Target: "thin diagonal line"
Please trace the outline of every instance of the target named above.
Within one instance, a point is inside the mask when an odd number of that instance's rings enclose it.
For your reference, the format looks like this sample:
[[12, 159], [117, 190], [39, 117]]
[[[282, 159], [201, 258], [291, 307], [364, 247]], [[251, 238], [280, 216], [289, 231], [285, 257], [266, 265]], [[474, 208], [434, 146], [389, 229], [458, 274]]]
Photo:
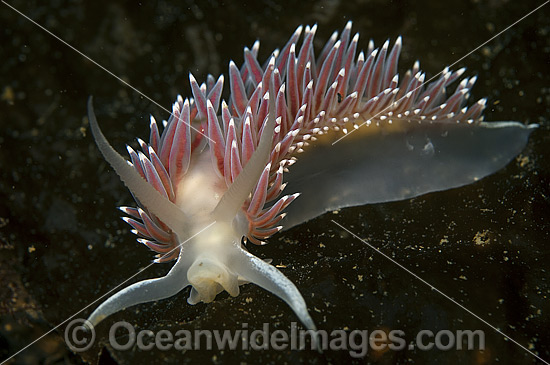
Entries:
[[548, 365], [550, 365], [550, 363], [543, 359], [497, 328], [458, 302], [454, 299], [432, 285], [407, 268], [366, 241], [339, 223], [334, 220], [330, 220], [335, 224], [372, 249], [417, 279], [432, 289], [470, 314], [500, 334], [520, 347], [541, 361]]
[[[136, 92], [144, 97], [157, 106], [171, 115], [173, 114], [167, 109], [141, 91], [136, 88], [109, 70], [73, 46], [49, 30], [14, 7], [3, 0], [1, 0], [2, 3], [38, 27], [65, 45], [100, 68], [119, 81]], [[217, 143], [202, 132], [193, 126], [189, 123], [191, 129], [192, 129], [199, 133], [208, 139], [211, 143]]]
[[[83, 311], [87, 309], [91, 306], [123, 285], [155, 264], [155, 262], [153, 262], [148, 265], [137, 272], [113, 288], [111, 289], [95, 300], [76, 312], [72, 315], [54, 327], [41, 336], [30, 343], [0, 363], [0, 365], [4, 364], [17, 355], [52, 332], [70, 320]], [[214, 221], [189, 238], [182, 242], [171, 250], [163, 255], [161, 257], [165, 257], [170, 254], [175, 250], [179, 248], [184, 244], [197, 236], [209, 228], [217, 222]]]
[[[550, 2], [550, 0], [547, 1], [525, 15], [489, 39], [481, 44], [477, 47], [447, 67], [450, 68], [466, 58], [476, 51], [502, 34], [544, 6]], [[394, 103], [397, 103], [405, 98], [407, 96], [404, 96], [399, 99], [395, 101], [368, 120], [360, 124], [349, 132], [332, 143], [334, 145], [342, 140], [351, 134], [364, 125], [369, 123], [370, 119], [374, 119], [381, 115], [386, 111], [390, 109]], [[443, 70], [438, 73], [411, 91], [415, 91], [434, 80], [443, 73]]]

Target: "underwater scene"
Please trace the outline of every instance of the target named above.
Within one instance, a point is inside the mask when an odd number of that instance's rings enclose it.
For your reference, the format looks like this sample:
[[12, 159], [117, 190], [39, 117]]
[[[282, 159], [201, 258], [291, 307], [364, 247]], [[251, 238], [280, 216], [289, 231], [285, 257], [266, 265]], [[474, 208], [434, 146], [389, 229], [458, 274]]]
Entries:
[[[477, 1], [353, 1], [147, 2], [12, 1], [0, 4], [1, 37], [0, 162], [0, 360], [10, 364], [281, 363], [285, 362], [324, 363], [530, 364], [550, 362], [550, 240], [550, 7], [543, 2]], [[220, 246], [194, 242], [211, 227], [200, 219], [175, 228], [180, 212], [159, 207], [181, 205], [182, 217], [221, 206], [232, 198], [238, 208], [216, 238]], [[180, 160], [170, 163], [170, 155], [190, 153], [212, 159], [213, 172], [190, 190], [180, 189], [174, 176]], [[97, 131], [156, 191], [122, 183]], [[257, 93], [257, 129], [245, 125], [246, 108], [260, 82], [270, 85]], [[173, 111], [192, 127], [168, 136]], [[186, 140], [187, 150], [161, 151], [169, 138]], [[289, 154], [268, 142], [263, 126], [269, 126]], [[169, 277], [174, 288], [159, 285], [143, 287], [135, 283]], [[285, 66], [295, 51], [298, 83]], [[301, 106], [308, 92], [326, 80], [323, 90]], [[284, 46], [302, 24], [296, 47]], [[370, 62], [363, 89], [355, 82]], [[251, 178], [239, 180], [244, 190], [233, 184], [242, 170]], [[200, 157], [192, 157], [189, 171], [198, 171]], [[265, 157], [256, 173], [245, 167]], [[212, 202], [200, 198], [214, 184]], [[310, 34], [310, 52], [299, 51]], [[428, 80], [433, 88], [412, 90]], [[90, 95], [97, 121], [88, 113]], [[337, 65], [323, 71], [326, 58]], [[151, 132], [151, 114], [160, 133]], [[299, 138], [285, 145], [284, 135]], [[311, 67], [299, 63], [302, 54]]]

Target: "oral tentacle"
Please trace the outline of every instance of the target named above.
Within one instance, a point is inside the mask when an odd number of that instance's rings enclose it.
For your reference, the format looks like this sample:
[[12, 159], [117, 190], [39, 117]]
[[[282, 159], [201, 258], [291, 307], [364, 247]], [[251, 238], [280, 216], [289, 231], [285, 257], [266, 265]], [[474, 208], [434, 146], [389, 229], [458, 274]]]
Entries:
[[295, 285], [282, 273], [277, 268], [244, 250], [236, 245], [233, 245], [227, 259], [228, 267], [236, 272], [239, 276], [248, 281], [253, 283], [274, 294], [283, 300], [289, 305], [306, 328], [310, 330], [316, 330], [316, 327], [307, 309], [305, 301], [303, 297]]
[[138, 304], [166, 299], [176, 294], [188, 285], [187, 272], [191, 264], [191, 260], [180, 255], [176, 263], [165, 277], [145, 280], [133, 284], [116, 293], [110, 297], [104, 302], [88, 317], [88, 321], [95, 326], [112, 314], [124, 309]]

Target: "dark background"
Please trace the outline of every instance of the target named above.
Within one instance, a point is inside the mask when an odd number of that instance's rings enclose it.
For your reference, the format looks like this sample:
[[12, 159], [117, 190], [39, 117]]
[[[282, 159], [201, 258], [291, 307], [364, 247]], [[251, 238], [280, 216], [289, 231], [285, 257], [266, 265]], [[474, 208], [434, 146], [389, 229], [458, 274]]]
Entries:
[[[353, 360], [345, 350], [319, 354], [314, 351], [139, 351], [116, 352], [104, 346], [109, 325], [120, 319], [131, 322], [138, 329], [240, 329], [244, 321], [254, 330], [269, 322], [272, 329], [287, 329], [297, 318], [283, 301], [254, 285], [243, 286], [237, 298], [220, 295], [213, 304], [187, 305], [188, 289], [165, 301], [137, 306], [112, 316], [98, 327], [96, 346], [82, 354], [74, 354], [63, 344], [63, 325], [10, 361], [17, 363], [110, 363], [213, 362], [236, 363], [285, 362], [336, 363], [346, 361], [384, 363], [536, 363], [534, 357], [331, 223], [333, 218], [543, 358], [550, 361], [549, 247], [550, 143], [548, 115], [550, 110], [550, 6], [546, 6], [453, 67], [467, 67], [467, 76], [479, 75], [472, 98], [489, 97], [485, 120], [511, 120], [541, 124], [522, 154], [504, 169], [472, 185], [401, 202], [363, 206], [330, 213], [271, 238], [268, 246], [251, 248], [253, 254], [271, 259], [299, 288], [319, 329], [405, 330], [409, 342], [420, 329], [482, 329], [486, 336], [486, 351], [369, 351], [365, 358]], [[92, 140], [85, 115], [87, 97], [94, 94], [96, 111], [105, 134], [120, 152], [127, 142], [135, 146], [135, 137], [148, 138], [149, 113], [161, 120], [168, 114], [1, 3], [0, 200], [0, 358], [5, 359], [149, 263], [154, 255], [136, 242], [114, 207], [133, 203], [129, 193], [100, 156]], [[14, 1], [8, 2], [168, 109], [178, 93], [189, 96], [188, 71], [203, 81], [208, 73], [226, 73], [230, 58], [241, 64], [243, 47], [261, 39], [260, 56], [264, 60], [273, 48], [282, 47], [297, 25], [318, 23], [317, 51], [334, 30], [341, 30], [349, 19], [354, 20], [353, 32], [360, 32], [360, 48], [366, 49], [370, 37], [379, 48], [386, 39], [403, 35], [402, 72], [417, 59], [430, 77], [541, 4], [537, 1], [355, 1], [262, 1], [252, 2], [154, 2]], [[162, 276], [170, 264], [151, 267], [133, 280]], [[97, 304], [78, 315], [85, 318]]]

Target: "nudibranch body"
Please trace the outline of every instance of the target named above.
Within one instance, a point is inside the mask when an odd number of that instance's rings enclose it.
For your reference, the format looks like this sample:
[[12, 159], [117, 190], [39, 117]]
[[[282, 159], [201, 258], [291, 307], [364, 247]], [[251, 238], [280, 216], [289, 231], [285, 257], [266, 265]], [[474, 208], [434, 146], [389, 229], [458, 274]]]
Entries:
[[[445, 69], [440, 78], [426, 85], [418, 61], [400, 80], [397, 65], [401, 47], [400, 37], [390, 50], [388, 41], [379, 50], [370, 42], [366, 53], [357, 51], [358, 35], [351, 37], [351, 22], [338, 37], [336, 31], [319, 54], [314, 53], [313, 43], [316, 27], [299, 27], [282, 50], [275, 50], [263, 65], [258, 61], [259, 42], [244, 51], [244, 64], [239, 68], [232, 61], [229, 66], [230, 96], [228, 103], [221, 101], [224, 78], [209, 76], [202, 86], [190, 75], [193, 99], [178, 97], [169, 120], [163, 123], [161, 132], [155, 119], [151, 116], [149, 144], [139, 139], [141, 152], [128, 147], [131, 162], [126, 160], [111, 147], [99, 129], [90, 100], [88, 106], [91, 129], [99, 149], [136, 198], [137, 207], [120, 207], [139, 241], [157, 253], [156, 263], [177, 260], [166, 276], [133, 284], [110, 297], [90, 315], [89, 320], [94, 325], [113, 313], [130, 306], [173, 296], [187, 286], [192, 285], [188, 303], [210, 302], [223, 290], [236, 297], [240, 284], [252, 282], [270, 291], [287, 302], [308, 329], [316, 329], [304, 300], [295, 285], [273, 266], [249, 253], [242, 240], [261, 244], [275, 233], [337, 208], [406, 198], [471, 183], [500, 169], [522, 150], [533, 127], [514, 122], [483, 122], [481, 116], [485, 103], [485, 98], [469, 107], [465, 106], [476, 77], [459, 80], [464, 70], [455, 72]], [[335, 144], [327, 143], [355, 129], [354, 133]]]

